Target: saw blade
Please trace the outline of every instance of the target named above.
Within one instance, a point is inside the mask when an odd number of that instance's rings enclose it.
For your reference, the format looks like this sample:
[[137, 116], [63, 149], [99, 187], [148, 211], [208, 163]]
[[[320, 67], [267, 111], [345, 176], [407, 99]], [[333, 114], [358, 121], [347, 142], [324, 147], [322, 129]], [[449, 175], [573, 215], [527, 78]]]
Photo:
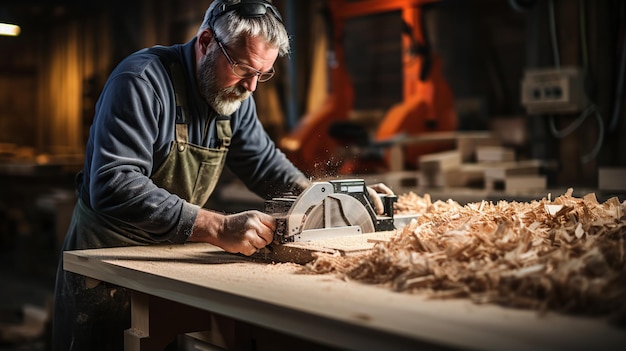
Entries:
[[370, 233], [375, 231], [374, 224], [369, 214], [363, 205], [356, 199], [349, 195], [339, 193], [335, 193], [324, 198], [322, 202], [310, 208], [303, 223], [302, 230], [330, 228], [357, 226], [361, 227], [361, 233]]

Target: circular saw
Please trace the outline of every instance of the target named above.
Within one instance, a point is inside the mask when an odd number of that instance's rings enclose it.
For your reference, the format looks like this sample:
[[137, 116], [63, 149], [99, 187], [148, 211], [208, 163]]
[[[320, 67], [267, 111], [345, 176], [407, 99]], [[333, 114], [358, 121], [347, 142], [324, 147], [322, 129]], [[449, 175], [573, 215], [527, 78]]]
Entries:
[[365, 183], [362, 179], [349, 179], [347, 180], [333, 180], [326, 182], [314, 182], [298, 196], [290, 195], [266, 201], [265, 206], [265, 212], [273, 215], [276, 219], [277, 227], [273, 240], [278, 243], [319, 240], [341, 236], [355, 235], [380, 231], [394, 230], [393, 206], [397, 199], [396, 195], [380, 195], [384, 205], [384, 211], [382, 215], [376, 214], [373, 203], [367, 191]]

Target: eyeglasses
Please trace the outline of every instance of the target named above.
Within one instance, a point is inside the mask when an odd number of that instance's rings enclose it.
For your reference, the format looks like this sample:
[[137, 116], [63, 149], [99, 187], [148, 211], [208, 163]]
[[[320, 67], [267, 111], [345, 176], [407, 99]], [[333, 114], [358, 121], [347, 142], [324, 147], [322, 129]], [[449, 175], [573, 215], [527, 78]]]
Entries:
[[230, 65], [234, 75], [242, 79], [247, 79], [258, 76], [258, 82], [265, 82], [269, 80], [274, 76], [275, 72], [274, 66], [269, 70], [265, 72], [260, 71], [246, 64], [238, 63], [236, 62], [230, 57], [221, 41], [214, 34], [214, 37], [217, 43]]

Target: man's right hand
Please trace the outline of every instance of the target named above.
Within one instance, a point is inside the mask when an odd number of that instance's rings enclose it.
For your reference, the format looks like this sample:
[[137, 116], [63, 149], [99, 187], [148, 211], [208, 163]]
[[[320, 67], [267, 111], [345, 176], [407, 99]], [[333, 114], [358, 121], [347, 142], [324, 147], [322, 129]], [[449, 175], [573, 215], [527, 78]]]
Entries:
[[205, 242], [210, 243], [232, 253], [241, 253], [245, 255], [251, 255], [272, 242], [275, 229], [275, 219], [271, 216], [265, 213], [253, 210], [229, 215], [225, 215], [201, 209], [199, 212], [194, 225], [193, 232], [188, 241]]

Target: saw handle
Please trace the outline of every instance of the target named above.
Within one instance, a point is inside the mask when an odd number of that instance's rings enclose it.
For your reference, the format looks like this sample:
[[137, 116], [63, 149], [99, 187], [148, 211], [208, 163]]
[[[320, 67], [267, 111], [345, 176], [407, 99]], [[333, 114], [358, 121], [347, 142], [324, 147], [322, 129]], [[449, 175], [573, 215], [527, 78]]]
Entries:
[[394, 211], [394, 206], [397, 200], [397, 196], [395, 195], [386, 195], [388, 194], [382, 195], [383, 194], [379, 195], [378, 195], [382, 200], [383, 201], [384, 211], [383, 215], [393, 217]]

